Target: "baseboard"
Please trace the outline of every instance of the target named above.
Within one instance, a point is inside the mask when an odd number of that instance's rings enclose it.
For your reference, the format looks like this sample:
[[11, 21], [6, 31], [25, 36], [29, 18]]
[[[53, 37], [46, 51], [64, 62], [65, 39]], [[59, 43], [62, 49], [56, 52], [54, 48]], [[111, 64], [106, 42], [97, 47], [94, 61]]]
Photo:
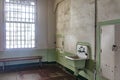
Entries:
[[41, 62], [44, 64], [56, 64], [58, 62], [55, 61], [51, 61], [53, 62]]
[[81, 80], [89, 80], [85, 78], [80, 75], [76, 76]]
[[[23, 70], [29, 69], [27, 70], [34, 68], [32, 69], [36, 68], [34, 69], [40, 68], [40, 66], [38, 62], [33, 62], [35, 63], [28, 63], [22, 64], [10, 65], [6, 65], [4, 71], [3, 71], [3, 67], [1, 65], [0, 68], [0, 72], [9, 72], [13, 71], [17, 71], [20, 70], [18, 71]], [[42, 62], [43, 66], [45, 64], [56, 64], [56, 62], [54, 61], [52, 62]]]

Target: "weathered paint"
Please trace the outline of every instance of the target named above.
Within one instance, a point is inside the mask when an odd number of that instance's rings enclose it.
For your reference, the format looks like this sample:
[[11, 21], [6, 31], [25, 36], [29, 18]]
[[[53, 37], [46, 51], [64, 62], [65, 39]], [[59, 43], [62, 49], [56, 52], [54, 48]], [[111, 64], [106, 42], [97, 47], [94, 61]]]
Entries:
[[98, 22], [111, 20], [120, 19], [120, 8], [119, 10], [120, 5], [120, 1], [118, 0], [98, 0]]
[[115, 46], [116, 44], [118, 48], [115, 52], [114, 50], [114, 56], [115, 60], [114, 65], [115, 63], [114, 67], [114, 71], [113, 71], [115, 75], [114, 74], [115, 79], [113, 80], [119, 80], [120, 78], [120, 74], [119, 76], [120, 72], [120, 47], [119, 49], [120, 41], [120, 24], [114, 25], [115, 27], [115, 37], [114, 35], [115, 39]]
[[[92, 54], [91, 58], [94, 59], [94, 38], [95, 40], [94, 33], [94, 12], [95, 14], [94, 7], [94, 0], [86, 0], [88, 1], [82, 0], [61, 0], [63, 1], [59, 3], [59, 1], [60, 0], [56, 0], [56, 2], [58, 1], [59, 5], [57, 6], [56, 15], [56, 26], [57, 32], [56, 30], [57, 38], [56, 36], [57, 46], [58, 49], [64, 51], [61, 53], [57, 53], [58, 57], [57, 55], [57, 62], [63, 65], [64, 66], [65, 66], [74, 71], [75, 71], [74, 67], [69, 66], [66, 61], [68, 61], [65, 59], [65, 55], [75, 55], [76, 53], [76, 46], [77, 42], [87, 42], [91, 44], [90, 46], [92, 50], [91, 49], [92, 53], [90, 54]], [[85, 77], [90, 79], [93, 80], [93, 73], [91, 70], [90, 72], [87, 70], [88, 73], [83, 73], [85, 74], [81, 76], [85, 76]], [[90, 63], [90, 61], [89, 60], [90, 64], [92, 61], [94, 63], [94, 61], [92, 59]], [[94, 64], [93, 65], [92, 67], [94, 68]], [[91, 69], [93, 68], [88, 68], [88, 67], [86, 68]], [[71, 65], [73, 64], [72, 62]], [[89, 66], [88, 64], [87, 66]], [[81, 72], [80, 74], [82, 74]]]
[[[78, 41], [81, 42], [87, 42], [91, 43], [92, 47], [93, 54], [94, 53], [94, 0], [88, 1], [86, 1], [88, 2], [80, 0], [76, 1], [70, 2], [70, 0], [65, 0], [59, 4], [58, 7], [56, 14], [57, 18], [57, 26], [56, 24], [57, 28], [57, 35], [59, 36], [63, 36], [65, 37], [60, 37], [58, 38], [57, 36], [57, 39], [62, 39], [61, 42], [59, 41], [61, 40], [57, 41], [58, 45], [56, 46], [64, 47], [64, 51], [70, 52], [75, 54], [76, 52], [76, 45]], [[64, 45], [59, 45], [60, 43], [62, 44], [62, 40], [64, 43]], [[85, 7], [82, 6], [88, 6], [89, 8], [89, 9]], [[95, 56], [94, 55], [94, 54], [91, 55]], [[81, 5], [78, 4], [80, 3]], [[84, 12], [85, 11], [87, 12]]]
[[98, 23], [97, 25], [102, 27], [103, 24], [105, 26], [106, 25], [119, 24], [120, 24], [120, 19], [114, 19], [116, 20], [111, 20], [99, 22]]
[[[72, 37], [74, 39], [74, 43], [71, 44], [72, 48], [71, 46], [71, 51], [67, 50], [65, 50], [73, 53], [77, 52], [76, 51], [75, 46], [77, 43], [78, 42], [87, 42], [91, 44], [92, 54], [92, 59], [94, 59], [94, 37], [95, 39], [94, 34], [94, 13], [95, 15], [94, 6], [94, 2], [95, 4], [94, 0], [86, 0], [88, 1], [82, 0], [77, 0], [75, 1], [71, 0], [71, 20], [69, 30], [70, 31], [66, 33], [69, 33], [66, 35], [66, 42], [68, 42], [68, 43], [67, 45], [66, 43], [66, 48], [68, 44], [69, 45], [70, 45], [71, 41], [70, 43], [71, 40], [69, 39]], [[71, 36], [70, 37], [67, 37], [67, 36]]]
[[115, 54], [113, 50], [112, 52], [112, 45], [116, 44], [115, 43], [115, 25], [108, 25], [104, 26], [100, 29], [102, 30], [101, 35], [101, 49], [102, 51], [100, 57], [101, 55], [101, 75], [110, 80], [116, 80], [114, 78], [114, 74], [115, 60]]
[[111, 25], [120, 24], [120, 20], [118, 19], [114, 20], [111, 20], [99, 22], [97, 28], [97, 59], [96, 57], [97, 61], [96, 60], [97, 65], [96, 63], [97, 72], [98, 76], [97, 74], [97, 80], [102, 80], [100, 79], [105, 80], [107, 80], [103, 77], [100, 77], [100, 75], [101, 69], [100, 71], [101, 67], [100, 68], [101, 64], [101, 54], [100, 56], [101, 52], [101, 29], [103, 26], [106, 27], [106, 25]]
[[[63, 1], [59, 4], [57, 9], [56, 12], [56, 27], [57, 25], [56, 30], [56, 34], [64, 37], [56, 37], [56, 38], [57, 46], [56, 44], [57, 48], [63, 49], [64, 47], [64, 39], [65, 29], [70, 26], [70, 22], [69, 24], [70, 20], [70, 2], [72, 1], [68, 0], [65, 0]], [[61, 2], [59, 0], [56, 2]]]
[[97, 55], [96, 59], [97, 59], [96, 63], [97, 73], [97, 80], [103, 80], [105, 79], [100, 79], [100, 72], [101, 72], [100, 68], [101, 64], [100, 65], [101, 61], [101, 54], [100, 56], [101, 50], [101, 28], [104, 24], [105, 25], [120, 24], [120, 19], [119, 21], [120, 17], [119, 13], [120, 15], [120, 12], [119, 6], [120, 6], [119, 4], [120, 2], [119, 0], [113, 0], [115, 1], [111, 0], [97, 0], [98, 2], [98, 25], [96, 30], [97, 32], [96, 39], [97, 37], [97, 48], [96, 52], [97, 50]]

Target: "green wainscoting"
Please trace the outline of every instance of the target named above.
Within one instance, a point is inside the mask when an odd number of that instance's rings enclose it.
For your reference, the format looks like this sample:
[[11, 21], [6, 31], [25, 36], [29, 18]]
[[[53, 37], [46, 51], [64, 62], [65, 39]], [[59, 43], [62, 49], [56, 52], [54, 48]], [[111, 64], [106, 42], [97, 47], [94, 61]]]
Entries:
[[[56, 53], [57, 60], [56, 58], [57, 63], [58, 63], [63, 66], [71, 70], [75, 73], [76, 73], [75, 70], [76, 72], [74, 62], [73, 61], [69, 61], [64, 57], [67, 56], [73, 56], [74, 54], [68, 52], [60, 53], [61, 52], [57, 50]], [[92, 59], [88, 60], [87, 59], [86, 65], [84, 71], [80, 71], [79, 74], [80, 76], [85, 77], [85, 78], [90, 80], [94, 80], [94, 74], [95, 64], [94, 60], [90, 60]], [[79, 62], [78, 65], [80, 65]]]
[[[43, 61], [41, 62], [56, 62], [64, 67], [69, 69], [75, 73], [76, 72], [74, 63], [73, 61], [69, 61], [64, 57], [67, 56], [71, 56], [75, 55], [75, 54], [67, 52], [61, 53], [59, 53], [61, 52], [55, 49], [43, 49], [39, 50], [41, 49], [37, 49], [35, 50], [12, 50], [0, 52], [0, 58], [8, 58], [17, 57], [32, 56], [43, 56]], [[84, 71], [80, 71], [79, 74], [81, 76], [87, 78], [85, 79], [93, 80], [94, 72], [94, 61], [92, 60], [87, 60], [86, 65]], [[14, 62], [8, 65], [15, 65], [24, 64], [23, 61], [21, 62]], [[76, 64], [80, 65], [79, 63]], [[26, 61], [25, 64], [27, 63]], [[31, 63], [33, 63], [32, 61]]]
[[[0, 58], [8, 58], [19, 57], [32, 56], [42, 56], [43, 57], [42, 62], [52, 62], [56, 61], [56, 56], [55, 51], [57, 50], [53, 49], [24, 49], [22, 50], [13, 50], [1, 51], [0, 54]], [[31, 61], [19, 61], [15, 62], [10, 62], [5, 64], [8, 65], [6, 64], [10, 65], [13, 65], [27, 63], [34, 63]]]

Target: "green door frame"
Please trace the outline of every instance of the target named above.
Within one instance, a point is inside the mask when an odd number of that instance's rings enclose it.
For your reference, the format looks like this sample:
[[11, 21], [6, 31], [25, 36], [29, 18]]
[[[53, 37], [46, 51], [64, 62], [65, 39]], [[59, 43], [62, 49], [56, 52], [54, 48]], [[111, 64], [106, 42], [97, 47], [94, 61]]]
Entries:
[[96, 38], [97, 42], [96, 40], [97, 44], [96, 48], [97, 46], [96, 50], [97, 54], [96, 55], [96, 71], [97, 75], [96, 76], [96, 80], [102, 80], [100, 74], [101, 69], [100, 71], [101, 67], [100, 69], [101, 63], [100, 65], [101, 61], [101, 54], [100, 56], [101, 50], [101, 27], [107, 25], [120, 24], [120, 19], [115, 19], [117, 20], [111, 20], [100, 22], [98, 22], [96, 30], [97, 32]]

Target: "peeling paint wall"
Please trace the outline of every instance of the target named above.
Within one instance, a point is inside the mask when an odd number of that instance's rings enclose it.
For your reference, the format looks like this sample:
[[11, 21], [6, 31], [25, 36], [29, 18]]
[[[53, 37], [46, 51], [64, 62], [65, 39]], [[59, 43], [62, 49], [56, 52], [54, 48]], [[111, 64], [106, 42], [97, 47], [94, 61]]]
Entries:
[[[57, 21], [56, 19], [57, 33], [57, 48], [59, 48], [61, 50], [75, 54], [76, 52], [76, 43], [79, 42], [89, 42], [91, 44], [92, 52], [92, 57], [94, 60], [94, 54], [95, 48], [94, 50], [95, 44], [95, 32], [94, 28], [95, 22], [94, 24], [95, 16], [95, 0], [56, 0], [56, 4], [59, 3], [58, 7], [57, 8], [56, 13]], [[98, 22], [112, 20], [116, 19], [120, 19], [120, 0], [98, 0]], [[112, 75], [111, 77], [113, 77]]]
[[116, 19], [120, 19], [120, 8], [119, 10], [120, 6], [120, 0], [98, 0], [98, 22], [103, 21], [112, 20]]
[[[74, 53], [75, 55], [76, 51], [76, 43], [79, 42], [89, 42], [91, 44], [92, 50], [92, 52], [93, 54], [94, 52], [94, 0], [74, 0], [76, 1], [72, 0], [65, 0], [59, 4], [56, 12], [57, 20], [57, 34], [59, 34], [59, 36], [57, 35], [58, 36], [57, 39], [57, 47], [63, 49], [65, 49], [63, 50], [67, 52]], [[93, 55], [94, 58], [94, 54]]]
[[[62, 0], [60, 3], [59, 0], [56, 0], [56, 3], [55, 4], [59, 3], [56, 10], [56, 35], [57, 47], [59, 50], [64, 52], [65, 54], [68, 53], [76, 54], [76, 46], [77, 42], [89, 42], [91, 44], [92, 52], [92, 59], [94, 59], [94, 45], [95, 39], [94, 28], [94, 24], [95, 20], [94, 22], [95, 16], [94, 18], [95, 12], [95, 7], [94, 9], [95, 4], [94, 0]], [[87, 78], [86, 76], [89, 74], [89, 78], [90, 80], [93, 80], [93, 75], [91, 71], [90, 75], [88, 72], [88, 74], [83, 73], [83, 75], [81, 75]], [[62, 58], [60, 55], [61, 62], [64, 62], [62, 63], [61, 63], [63, 66], [65, 61], [64, 56]], [[67, 63], [65, 64], [66, 66], [67, 64]], [[81, 72], [80, 75], [82, 74]], [[68, 66], [69, 68], [69, 65]]]
[[[71, 52], [75, 53], [76, 51], [75, 46], [76, 48], [76, 43], [79, 42], [89, 42], [91, 45], [92, 51], [92, 55], [95, 55], [93, 54], [94, 52], [94, 21], [95, 23], [94, 18], [95, 20], [94, 15], [95, 15], [94, 12], [95, 14], [94, 7], [94, 0], [75, 0], [77, 1], [71, 0], [71, 19], [70, 23], [71, 21], [70, 25], [71, 25], [69, 28], [69, 32], [67, 32], [67, 37], [68, 37], [66, 42], [70, 43], [68, 44], [72, 43], [71, 47], [72, 46], [70, 53]], [[73, 39], [74, 42], [70, 42], [73, 41], [70, 39]], [[93, 56], [92, 56], [93, 58], [95, 57]]]
[[71, 0], [63, 0], [58, 6], [57, 10], [56, 11], [56, 24], [57, 28], [56, 26], [56, 31], [57, 39], [56, 37], [57, 41], [56, 39], [57, 43], [56, 47], [60, 49], [64, 49], [64, 41], [65, 33], [70, 30], [67, 29], [70, 27], [70, 6]]

